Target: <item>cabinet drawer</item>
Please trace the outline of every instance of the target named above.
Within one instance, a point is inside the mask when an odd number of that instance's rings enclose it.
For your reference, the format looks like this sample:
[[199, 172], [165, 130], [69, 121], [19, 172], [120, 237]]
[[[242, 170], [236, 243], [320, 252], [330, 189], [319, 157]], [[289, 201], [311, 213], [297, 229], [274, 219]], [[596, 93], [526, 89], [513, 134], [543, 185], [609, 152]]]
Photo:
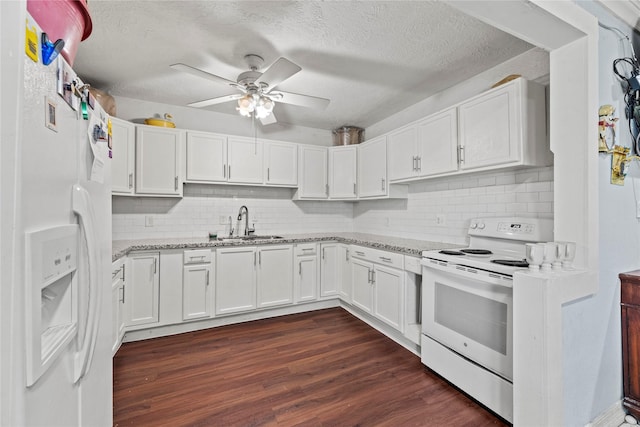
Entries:
[[210, 263], [212, 259], [212, 251], [209, 249], [200, 249], [196, 250], [184, 250], [184, 264], [193, 264]]
[[420, 258], [415, 257], [406, 255], [404, 258], [404, 269], [409, 272], [416, 274], [422, 274], [421, 266], [420, 262]]
[[400, 269], [404, 269], [404, 255], [377, 249], [358, 246], [351, 246], [351, 256], [357, 258], [363, 259], [372, 262]]
[[315, 243], [306, 243], [302, 244], [297, 244], [295, 248], [295, 256], [312, 255], [316, 255], [317, 253], [317, 249], [318, 245]]

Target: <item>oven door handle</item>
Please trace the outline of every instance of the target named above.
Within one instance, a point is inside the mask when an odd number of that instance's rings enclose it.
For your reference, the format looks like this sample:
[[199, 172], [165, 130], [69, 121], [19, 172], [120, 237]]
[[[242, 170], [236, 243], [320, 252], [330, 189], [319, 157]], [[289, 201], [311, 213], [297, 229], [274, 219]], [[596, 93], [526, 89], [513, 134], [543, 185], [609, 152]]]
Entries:
[[[424, 269], [432, 269], [442, 271], [450, 274], [464, 277], [469, 279], [478, 280], [488, 283], [506, 287], [511, 289], [513, 285], [513, 279], [511, 277], [497, 273], [490, 272], [470, 267], [463, 265], [444, 262], [428, 258], [424, 258], [420, 261]], [[424, 277], [426, 272], [422, 272]]]

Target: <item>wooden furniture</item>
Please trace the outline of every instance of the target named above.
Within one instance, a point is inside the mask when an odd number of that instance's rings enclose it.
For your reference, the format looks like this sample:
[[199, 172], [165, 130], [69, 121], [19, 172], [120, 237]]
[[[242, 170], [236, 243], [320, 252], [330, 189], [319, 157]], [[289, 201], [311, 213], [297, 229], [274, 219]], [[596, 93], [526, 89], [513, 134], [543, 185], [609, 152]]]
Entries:
[[640, 270], [619, 274], [621, 282], [621, 317], [622, 339], [623, 371], [623, 376], [624, 394], [623, 405], [635, 418], [640, 418]]

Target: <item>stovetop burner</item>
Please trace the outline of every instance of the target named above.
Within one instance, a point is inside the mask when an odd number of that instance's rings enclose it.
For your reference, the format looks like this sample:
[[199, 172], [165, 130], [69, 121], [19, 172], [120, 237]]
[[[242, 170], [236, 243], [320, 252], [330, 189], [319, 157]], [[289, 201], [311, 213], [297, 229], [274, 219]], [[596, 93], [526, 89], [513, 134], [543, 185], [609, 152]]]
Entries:
[[461, 256], [465, 254], [464, 253], [460, 251], [454, 250], [440, 250], [439, 253], [447, 255]]
[[460, 252], [471, 255], [491, 255], [493, 252], [489, 250], [485, 249], [461, 249]]
[[496, 264], [514, 267], [528, 267], [529, 265], [527, 261], [525, 260], [514, 260], [498, 259], [494, 259], [496, 260], [491, 260], [491, 262]]

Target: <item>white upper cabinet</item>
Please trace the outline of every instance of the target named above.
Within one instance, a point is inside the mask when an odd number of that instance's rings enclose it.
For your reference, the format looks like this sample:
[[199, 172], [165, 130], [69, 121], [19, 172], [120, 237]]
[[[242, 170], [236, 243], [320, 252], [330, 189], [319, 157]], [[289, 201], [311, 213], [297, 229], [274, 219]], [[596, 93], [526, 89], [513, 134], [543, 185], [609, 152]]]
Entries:
[[225, 182], [227, 179], [227, 136], [202, 132], [194, 132], [188, 131], [186, 139], [186, 180], [191, 181], [214, 182]]
[[357, 186], [356, 182], [357, 174], [357, 149], [354, 145], [347, 147], [334, 147], [329, 149], [329, 198], [336, 199], [354, 199], [357, 194]]
[[458, 169], [457, 144], [457, 131], [456, 108], [449, 109], [435, 114], [421, 121], [416, 124], [418, 141], [417, 164], [417, 173], [421, 176], [426, 176], [454, 172]]
[[233, 183], [252, 184], [263, 184], [263, 142], [250, 138], [228, 137], [228, 180]]
[[394, 181], [412, 178], [418, 176], [417, 161], [418, 163], [418, 139], [417, 126], [413, 124], [391, 132], [388, 136], [387, 155], [389, 170], [389, 180]]
[[134, 184], [135, 162], [135, 126], [133, 123], [115, 118], [111, 118], [112, 138], [113, 153], [112, 162], [112, 193], [117, 194], [134, 194], [135, 189]]
[[460, 154], [460, 169], [465, 170], [483, 168], [487, 169], [499, 165], [550, 165], [551, 159], [547, 144], [544, 99], [544, 87], [520, 78], [491, 90], [459, 105], [458, 121]]
[[358, 146], [357, 169], [358, 197], [364, 198], [371, 197], [384, 196], [388, 194], [387, 190], [388, 186], [387, 177], [387, 140], [385, 135], [366, 142]]
[[264, 181], [266, 185], [283, 186], [296, 186], [298, 182], [298, 171], [297, 164], [298, 148], [297, 144], [283, 142], [269, 141], [264, 141]]
[[298, 190], [296, 196], [299, 199], [326, 199], [328, 195], [328, 150], [326, 147], [301, 145], [298, 150], [298, 161], [299, 169]]
[[171, 129], [149, 126], [136, 126], [136, 174], [135, 185], [137, 194], [156, 195], [182, 196], [182, 181], [180, 171], [180, 156], [183, 135], [182, 131]]

